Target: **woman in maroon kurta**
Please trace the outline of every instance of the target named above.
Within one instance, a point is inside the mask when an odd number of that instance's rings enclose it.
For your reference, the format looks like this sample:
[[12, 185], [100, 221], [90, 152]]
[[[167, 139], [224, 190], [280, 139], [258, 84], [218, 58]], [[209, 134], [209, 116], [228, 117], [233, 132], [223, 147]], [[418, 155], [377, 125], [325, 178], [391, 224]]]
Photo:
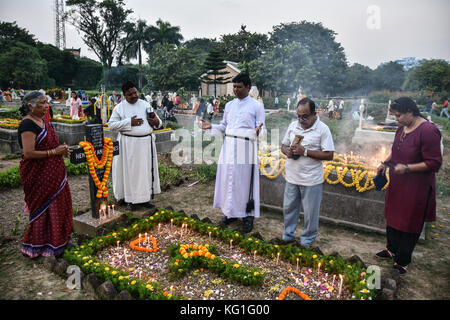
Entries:
[[20, 111], [24, 117], [19, 127], [19, 143], [23, 150], [22, 159], [20, 163], [20, 175], [25, 197], [26, 208], [29, 213], [30, 217], [27, 231], [25, 235], [21, 250], [23, 254], [32, 257], [58, 255], [62, 253], [68, 243], [72, 229], [72, 204], [70, 190], [67, 180], [66, 168], [62, 156], [71, 154], [67, 144], [60, 144], [56, 133], [51, 124], [43, 119], [49, 107], [45, 95], [37, 91], [26, 94]]
[[406, 267], [411, 261], [412, 253], [421, 233], [425, 221], [435, 221], [436, 215], [436, 181], [435, 174], [439, 169], [442, 163], [442, 156], [440, 146], [441, 134], [435, 125], [423, 118], [414, 101], [405, 97], [394, 101], [390, 108], [400, 125], [396, 133], [391, 153], [377, 169], [384, 173], [389, 162], [391, 167], [390, 174], [390, 183], [386, 193], [385, 204], [385, 215], [387, 226], [387, 249], [380, 252], [376, 255], [381, 258], [394, 258], [394, 267], [402, 274], [406, 272]]

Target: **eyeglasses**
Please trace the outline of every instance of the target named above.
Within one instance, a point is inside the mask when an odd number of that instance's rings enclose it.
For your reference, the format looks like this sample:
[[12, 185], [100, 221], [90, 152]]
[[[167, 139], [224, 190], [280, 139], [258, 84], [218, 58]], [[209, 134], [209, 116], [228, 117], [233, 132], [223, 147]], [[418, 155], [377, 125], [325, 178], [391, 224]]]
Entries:
[[305, 121], [309, 119], [310, 118], [312, 114], [308, 114], [310, 115], [298, 115], [298, 119], [301, 120]]

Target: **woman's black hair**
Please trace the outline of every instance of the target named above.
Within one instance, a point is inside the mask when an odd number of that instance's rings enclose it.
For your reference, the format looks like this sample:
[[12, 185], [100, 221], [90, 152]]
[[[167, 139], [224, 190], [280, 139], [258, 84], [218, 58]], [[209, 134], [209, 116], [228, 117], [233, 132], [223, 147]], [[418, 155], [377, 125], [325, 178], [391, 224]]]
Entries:
[[402, 97], [393, 101], [390, 106], [390, 109], [402, 113], [400, 114], [404, 114], [408, 112], [412, 112], [414, 116], [419, 116], [423, 118], [426, 118], [421, 115], [421, 113], [416, 104], [411, 98], [406, 97]]
[[20, 114], [23, 116], [25, 116], [29, 114], [30, 110], [28, 106], [30, 104], [35, 105], [39, 98], [44, 95], [41, 92], [37, 91], [33, 91], [26, 94], [23, 99], [21, 107], [19, 109]]

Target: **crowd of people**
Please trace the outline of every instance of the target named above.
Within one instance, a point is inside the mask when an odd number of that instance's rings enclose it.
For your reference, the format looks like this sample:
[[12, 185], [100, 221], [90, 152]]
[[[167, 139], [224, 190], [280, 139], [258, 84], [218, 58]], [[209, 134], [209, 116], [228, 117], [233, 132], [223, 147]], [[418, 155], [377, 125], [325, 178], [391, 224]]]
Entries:
[[[422, 116], [416, 104], [412, 99], [404, 97], [394, 100], [389, 109], [400, 124], [390, 153], [377, 169], [382, 175], [390, 167], [390, 183], [386, 192], [385, 210], [386, 224], [386, 248], [375, 254], [378, 258], [392, 259], [394, 268], [402, 274], [406, 273], [416, 244], [426, 221], [434, 221], [436, 214], [436, 175], [442, 164], [442, 155], [440, 147], [441, 134], [435, 125]], [[19, 143], [23, 151], [20, 169], [26, 204], [30, 217], [29, 226], [22, 245], [22, 253], [30, 257], [59, 255], [68, 244], [72, 226], [72, 203], [63, 158], [71, 153], [67, 145], [60, 143], [52, 126], [45, 118], [49, 106], [45, 95], [38, 91], [32, 91], [24, 97], [21, 111], [23, 119], [19, 127]], [[213, 208], [220, 208], [224, 215], [219, 224], [224, 227], [237, 220], [242, 219], [242, 233], [248, 233], [253, 230], [254, 220], [260, 218], [258, 139], [266, 134], [266, 115], [262, 104], [250, 96], [251, 81], [248, 75], [240, 74], [232, 80], [235, 98], [226, 104], [223, 117], [219, 124], [212, 124], [208, 115], [214, 111], [215, 99], [200, 99], [195, 114], [201, 117], [200, 128], [225, 137], [219, 157], [214, 193]], [[281, 151], [287, 158], [285, 163], [286, 177], [283, 204], [284, 229], [281, 240], [284, 244], [295, 243], [310, 248], [317, 238], [319, 230], [319, 217], [324, 179], [323, 161], [332, 160], [335, 151], [333, 139], [329, 127], [319, 119], [315, 100], [305, 97], [296, 102], [297, 119], [290, 124], [282, 141]], [[110, 129], [117, 132], [121, 153], [113, 159], [112, 178], [114, 195], [117, 201], [124, 201], [129, 211], [135, 211], [137, 206], [153, 207], [152, 198], [161, 192], [158, 168], [158, 158], [153, 131], [161, 127], [162, 123], [160, 112], [170, 112], [181, 103], [175, 92], [170, 94], [151, 93], [140, 99], [135, 85], [128, 81], [122, 87], [123, 98], [115, 107], [109, 120]], [[297, 240], [296, 234], [301, 206], [304, 213], [304, 228]], [[73, 92], [72, 98], [75, 102], [71, 107], [71, 113], [79, 115], [78, 94]], [[336, 106], [335, 101], [330, 101], [329, 106], [334, 113]], [[337, 107], [338, 113], [343, 107], [343, 100]], [[403, 201], [405, 193], [410, 201]], [[194, 97], [190, 97], [191, 103], [196, 103]]]

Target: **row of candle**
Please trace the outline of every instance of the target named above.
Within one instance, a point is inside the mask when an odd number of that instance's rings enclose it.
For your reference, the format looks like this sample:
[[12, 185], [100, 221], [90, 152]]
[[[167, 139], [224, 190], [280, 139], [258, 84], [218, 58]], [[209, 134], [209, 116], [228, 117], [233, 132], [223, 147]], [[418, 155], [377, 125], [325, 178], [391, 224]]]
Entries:
[[99, 217], [100, 221], [105, 219], [109, 219], [110, 217], [115, 215], [114, 206], [115, 205], [109, 205], [107, 206], [103, 204], [100, 206], [99, 213]]

